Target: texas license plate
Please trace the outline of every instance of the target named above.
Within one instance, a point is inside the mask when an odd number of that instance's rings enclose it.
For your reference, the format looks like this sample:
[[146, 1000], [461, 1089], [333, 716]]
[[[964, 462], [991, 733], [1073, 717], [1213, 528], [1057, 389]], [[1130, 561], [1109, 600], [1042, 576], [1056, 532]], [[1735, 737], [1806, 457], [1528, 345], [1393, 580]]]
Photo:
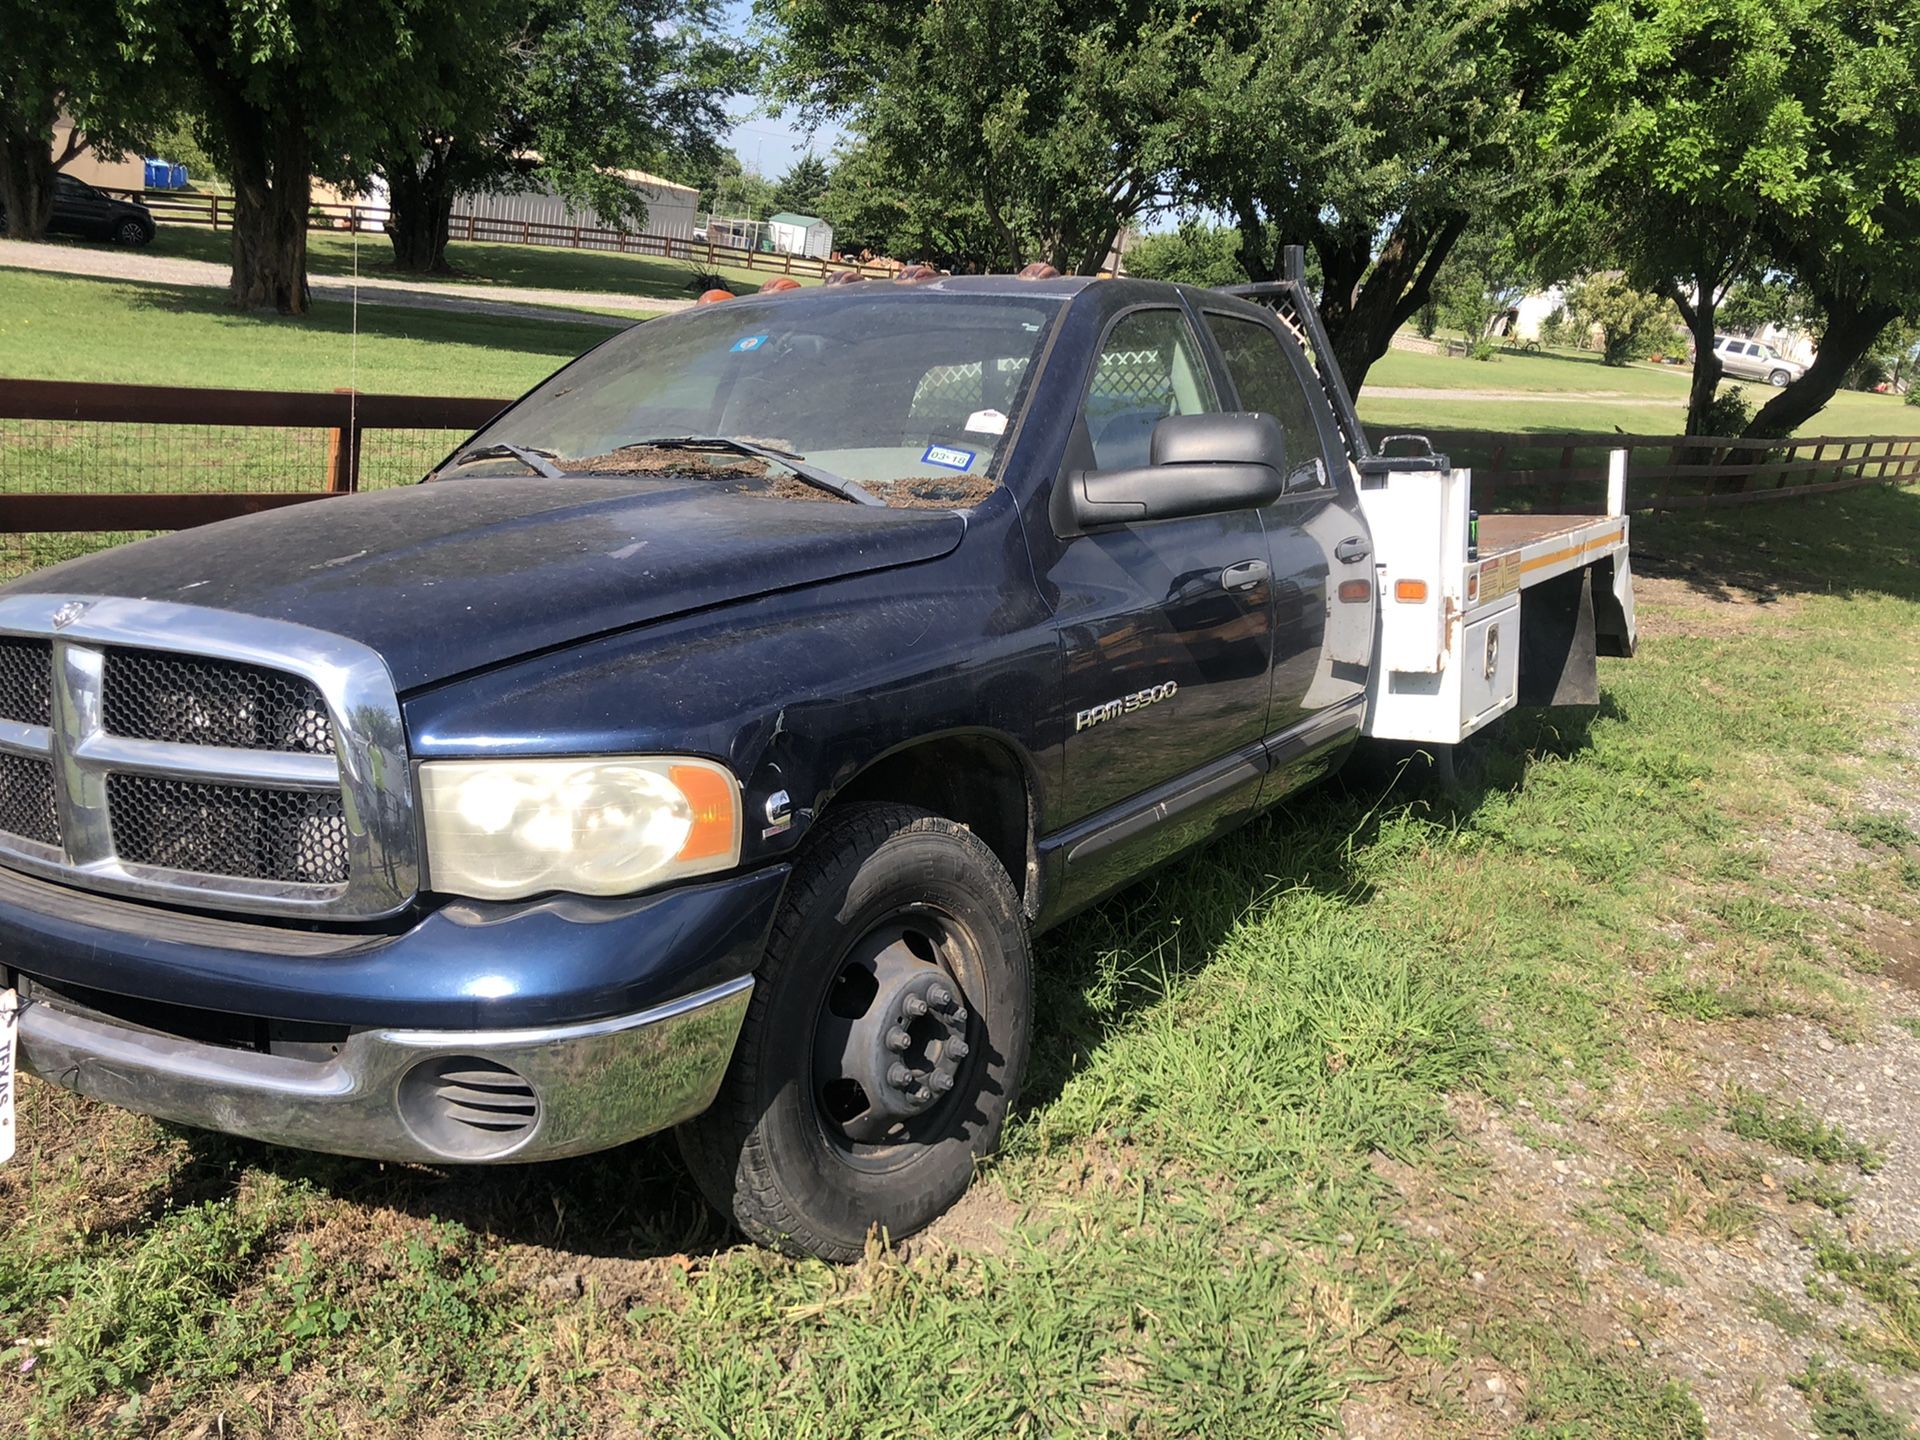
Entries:
[[15, 1149], [15, 1081], [19, 1003], [17, 992], [10, 988], [0, 989], [0, 1164], [12, 1159]]

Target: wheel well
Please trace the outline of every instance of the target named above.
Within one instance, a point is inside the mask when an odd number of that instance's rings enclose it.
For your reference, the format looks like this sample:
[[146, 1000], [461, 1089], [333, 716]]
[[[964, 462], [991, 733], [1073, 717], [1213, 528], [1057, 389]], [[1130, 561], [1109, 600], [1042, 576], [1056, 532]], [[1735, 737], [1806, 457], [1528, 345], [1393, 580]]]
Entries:
[[917, 806], [969, 827], [1000, 859], [1030, 915], [1037, 892], [1037, 867], [1032, 844], [1031, 798], [1024, 769], [1012, 750], [1002, 742], [979, 736], [957, 736], [921, 742], [876, 761], [833, 794], [828, 808], [852, 801], [884, 801]]

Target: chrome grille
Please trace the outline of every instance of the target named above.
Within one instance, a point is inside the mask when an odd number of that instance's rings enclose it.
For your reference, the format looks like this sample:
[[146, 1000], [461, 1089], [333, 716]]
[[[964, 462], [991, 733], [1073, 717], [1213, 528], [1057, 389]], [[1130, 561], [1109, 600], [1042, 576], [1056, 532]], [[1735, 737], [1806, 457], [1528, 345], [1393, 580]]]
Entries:
[[131, 863], [206, 874], [313, 885], [344, 884], [349, 876], [348, 836], [339, 794], [203, 783], [117, 773], [106, 781], [115, 852]]
[[0, 863], [98, 890], [202, 906], [273, 914], [373, 918], [402, 908], [419, 886], [411, 779], [397, 698], [385, 666], [365, 646], [303, 626], [158, 601], [6, 594], [0, 601]]
[[51, 761], [10, 753], [0, 755], [0, 830], [46, 846], [58, 847], [61, 842]]
[[28, 725], [47, 726], [51, 724], [51, 644], [46, 641], [0, 637], [0, 717]]
[[113, 649], [106, 652], [103, 709], [105, 729], [112, 734], [158, 741], [325, 755], [336, 753], [331, 720], [317, 686], [300, 677], [256, 666], [145, 650]]

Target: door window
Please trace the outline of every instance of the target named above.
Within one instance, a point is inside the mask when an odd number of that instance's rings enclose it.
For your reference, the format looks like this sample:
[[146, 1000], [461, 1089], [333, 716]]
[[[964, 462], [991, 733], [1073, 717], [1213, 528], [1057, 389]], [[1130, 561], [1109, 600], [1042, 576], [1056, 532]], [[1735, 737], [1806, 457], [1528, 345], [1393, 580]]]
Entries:
[[1110, 329], [1097, 359], [1083, 410], [1098, 470], [1141, 467], [1149, 464], [1151, 432], [1157, 421], [1167, 416], [1216, 412], [1217, 408], [1192, 334], [1180, 310], [1150, 309], [1127, 314]]
[[1320, 437], [1293, 366], [1276, 333], [1258, 321], [1208, 312], [1205, 321], [1222, 351], [1242, 409], [1270, 414], [1278, 421], [1286, 437], [1287, 491], [1297, 491], [1324, 484], [1327, 478], [1320, 462]]

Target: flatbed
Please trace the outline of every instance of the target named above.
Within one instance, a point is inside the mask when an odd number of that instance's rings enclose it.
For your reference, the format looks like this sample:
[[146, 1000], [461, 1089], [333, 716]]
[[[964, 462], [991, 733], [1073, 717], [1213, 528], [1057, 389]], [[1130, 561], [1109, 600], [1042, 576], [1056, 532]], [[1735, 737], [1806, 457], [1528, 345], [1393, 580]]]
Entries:
[[[1636, 641], [1623, 451], [1612, 452], [1604, 514], [1475, 514], [1469, 470], [1455, 467], [1418, 435], [1389, 436], [1377, 449], [1360, 421], [1304, 282], [1300, 249], [1287, 247], [1284, 280], [1228, 287], [1228, 292], [1272, 310], [1301, 342], [1342, 434], [1370, 536], [1347, 540], [1348, 553], [1371, 553], [1374, 577], [1364, 733], [1375, 738], [1449, 747], [1520, 704], [1591, 705], [1598, 703], [1597, 655], [1631, 656]], [[1342, 653], [1361, 654], [1357, 638]]]

